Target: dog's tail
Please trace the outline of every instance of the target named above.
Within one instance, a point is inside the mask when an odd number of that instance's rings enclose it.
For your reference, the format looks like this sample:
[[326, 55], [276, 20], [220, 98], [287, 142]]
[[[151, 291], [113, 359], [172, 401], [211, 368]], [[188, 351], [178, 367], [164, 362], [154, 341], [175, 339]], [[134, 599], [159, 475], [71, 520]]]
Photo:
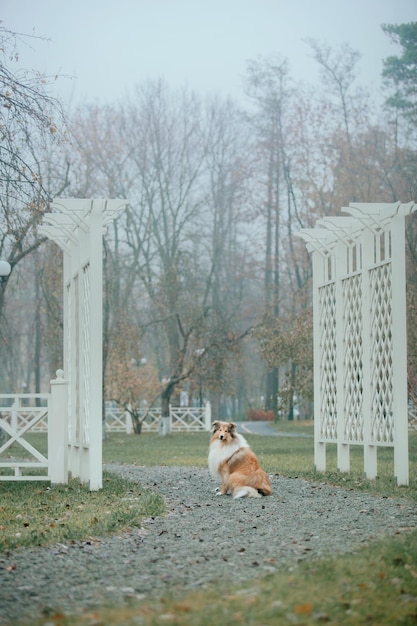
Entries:
[[234, 499], [246, 497], [262, 497], [258, 490], [250, 486], [245, 486], [237, 488], [234, 492], [233, 497]]

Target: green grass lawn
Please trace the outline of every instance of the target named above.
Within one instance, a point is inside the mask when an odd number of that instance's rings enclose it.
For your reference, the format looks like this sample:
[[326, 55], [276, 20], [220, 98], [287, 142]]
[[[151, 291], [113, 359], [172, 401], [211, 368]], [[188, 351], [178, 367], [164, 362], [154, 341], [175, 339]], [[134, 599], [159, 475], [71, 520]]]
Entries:
[[[61, 615], [32, 623], [37, 624], [53, 623], [65, 626], [142, 624], [146, 625], [177, 624], [195, 626], [233, 625], [328, 624], [367, 624], [384, 625], [417, 623], [417, 530], [390, 537], [381, 542], [362, 547], [359, 552], [330, 559], [303, 562], [289, 571], [253, 580], [250, 584], [234, 588], [218, 588], [154, 600], [147, 600], [111, 610], [98, 608], [76, 617]], [[46, 482], [22, 483], [0, 482], [0, 545], [2, 551], [20, 546], [43, 545], [55, 541], [82, 539], [125, 530], [140, 524], [144, 516], [162, 514], [164, 507], [162, 499], [156, 494], [135, 483], [104, 473], [103, 490], [92, 493], [73, 478], [68, 485], [50, 487]], [[361, 447], [351, 447], [351, 474], [340, 474], [336, 468], [336, 446], [328, 446], [328, 471], [324, 474], [314, 471], [313, 440], [309, 438], [246, 436], [264, 467], [270, 473], [339, 485], [351, 490], [361, 490], [385, 497], [403, 497], [417, 501], [417, 433], [410, 433], [410, 486], [397, 488], [393, 476], [393, 451], [384, 447], [378, 451], [378, 479], [370, 481], [363, 478], [363, 453]], [[105, 463], [114, 462], [141, 465], [174, 465], [207, 467], [209, 433], [177, 433], [167, 437], [150, 434], [135, 435], [109, 434], [103, 445], [103, 459]], [[286, 429], [313, 434], [312, 426], [304, 423], [280, 423], [275, 426], [280, 431]]]
[[120, 532], [140, 525], [144, 517], [162, 514], [165, 509], [164, 500], [159, 494], [144, 488], [136, 482], [124, 480], [114, 475], [105, 473], [103, 477], [103, 489], [92, 493], [76, 479], [71, 479], [67, 485], [58, 485], [50, 487], [48, 483], [43, 481], [25, 482], [0, 482], [0, 553], [17, 548], [46, 545], [55, 542], [62, 542], [76, 540], [85, 540], [93, 537]]

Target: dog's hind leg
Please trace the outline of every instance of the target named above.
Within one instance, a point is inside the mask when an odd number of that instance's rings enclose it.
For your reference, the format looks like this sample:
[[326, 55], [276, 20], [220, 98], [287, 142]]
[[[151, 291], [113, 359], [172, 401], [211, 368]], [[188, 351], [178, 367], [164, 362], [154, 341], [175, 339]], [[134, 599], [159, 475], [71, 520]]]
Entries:
[[234, 500], [235, 499], [246, 497], [255, 497], [257, 498], [262, 497], [260, 493], [255, 489], [253, 487], [247, 486], [243, 486], [234, 491], [233, 496]]
[[263, 496], [267, 496], [272, 494], [272, 488], [270, 480], [267, 474], [261, 468], [252, 476], [250, 481], [250, 485], [259, 491]]
[[233, 497], [234, 499], [246, 497], [262, 497], [260, 493], [255, 489], [253, 487], [247, 486], [237, 487], [233, 492]]

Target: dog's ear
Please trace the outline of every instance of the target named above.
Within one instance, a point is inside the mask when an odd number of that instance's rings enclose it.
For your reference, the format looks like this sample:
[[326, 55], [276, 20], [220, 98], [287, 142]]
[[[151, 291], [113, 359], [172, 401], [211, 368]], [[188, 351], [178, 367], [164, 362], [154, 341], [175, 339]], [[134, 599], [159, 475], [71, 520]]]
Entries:
[[218, 429], [219, 431], [220, 426], [220, 422], [216, 420], [212, 424], [212, 433], [215, 433]]
[[237, 424], [233, 422], [229, 422], [229, 430], [231, 434], [233, 434], [235, 433], [237, 428]]

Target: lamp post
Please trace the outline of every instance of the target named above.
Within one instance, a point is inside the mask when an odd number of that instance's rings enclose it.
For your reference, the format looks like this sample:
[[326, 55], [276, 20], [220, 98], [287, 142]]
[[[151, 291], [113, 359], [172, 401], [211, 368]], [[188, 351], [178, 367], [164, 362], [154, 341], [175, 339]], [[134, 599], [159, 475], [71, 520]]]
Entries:
[[4, 306], [5, 301], [6, 281], [11, 271], [11, 266], [8, 262], [0, 260], [0, 318], [1, 318]]
[[0, 282], [1, 282], [5, 281], [8, 275], [10, 274], [11, 270], [11, 265], [6, 261], [1, 261], [0, 259]]

